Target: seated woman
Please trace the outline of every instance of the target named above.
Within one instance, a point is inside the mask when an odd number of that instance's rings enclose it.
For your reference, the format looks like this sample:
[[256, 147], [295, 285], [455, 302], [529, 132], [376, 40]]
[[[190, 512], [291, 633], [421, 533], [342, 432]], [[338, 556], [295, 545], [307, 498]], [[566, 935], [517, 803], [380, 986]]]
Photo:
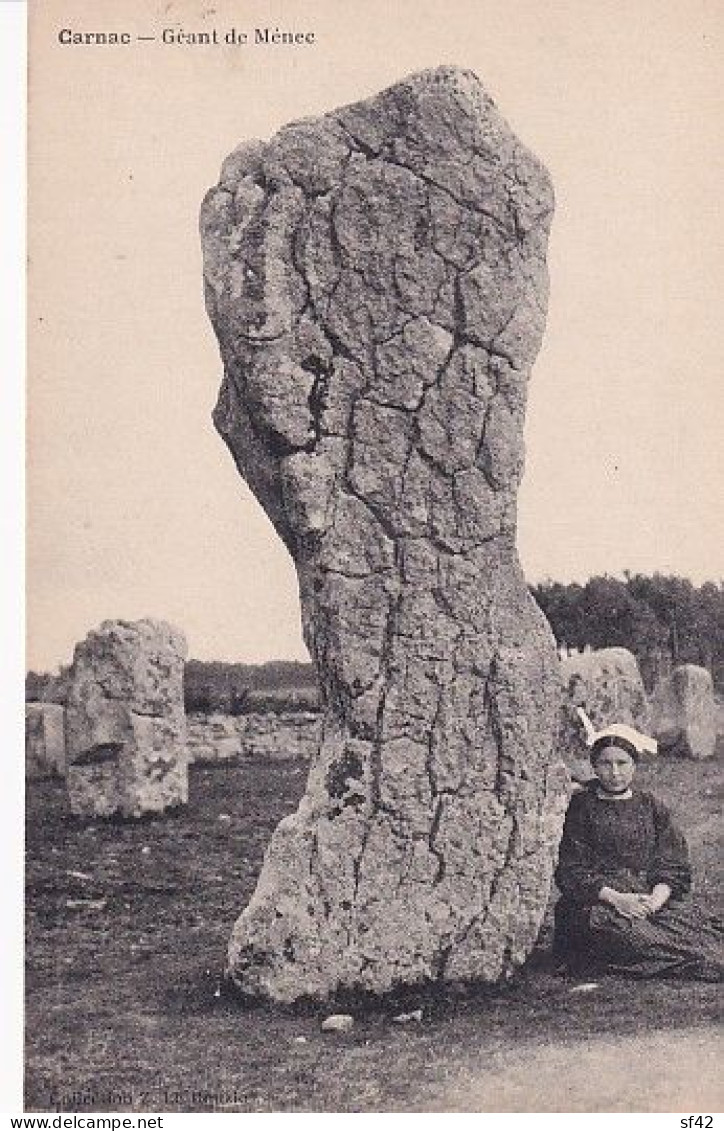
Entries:
[[697, 912], [689, 901], [691, 875], [686, 841], [665, 806], [649, 793], [632, 786], [638, 758], [644, 749], [656, 749], [654, 742], [630, 727], [617, 723], [596, 733], [584, 717], [595, 778], [572, 797], [566, 817], [555, 880], [562, 895], [555, 909], [555, 953], [573, 972], [595, 969], [642, 977], [665, 976], [719, 980], [724, 966], [721, 925]]

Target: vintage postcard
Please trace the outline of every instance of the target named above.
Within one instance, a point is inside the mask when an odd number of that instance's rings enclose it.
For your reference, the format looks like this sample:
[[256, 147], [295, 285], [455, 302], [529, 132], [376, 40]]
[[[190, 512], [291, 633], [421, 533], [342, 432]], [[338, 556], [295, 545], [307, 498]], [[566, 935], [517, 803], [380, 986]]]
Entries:
[[724, 682], [721, 330], [721, 5], [443, 0], [29, 0], [25, 1110], [38, 1113], [311, 1112], [682, 1113], [706, 1120], [720, 1099], [716, 1031], [722, 948], [717, 831]]

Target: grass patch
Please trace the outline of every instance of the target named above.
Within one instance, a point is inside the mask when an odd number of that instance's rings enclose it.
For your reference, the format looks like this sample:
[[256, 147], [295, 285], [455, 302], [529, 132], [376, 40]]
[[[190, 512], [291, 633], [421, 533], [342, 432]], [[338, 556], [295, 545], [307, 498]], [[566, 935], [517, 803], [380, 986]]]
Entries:
[[[295, 762], [259, 761], [192, 766], [189, 808], [165, 817], [132, 822], [80, 821], [70, 816], [61, 782], [28, 782], [26, 854], [26, 1109], [34, 1111], [430, 1111], [452, 1076], [477, 1064], [505, 1066], [525, 1044], [708, 1025], [718, 1018], [718, 987], [695, 983], [636, 983], [608, 977], [597, 995], [572, 996], [567, 982], [547, 972], [538, 955], [511, 985], [499, 988], [459, 987], [354, 1002], [356, 1024], [348, 1035], [322, 1034], [319, 1025], [329, 1006], [273, 1007], [242, 1002], [220, 982], [226, 947], [235, 918], [252, 893], [269, 835], [280, 818], [295, 807], [304, 787], [307, 767]], [[641, 780], [672, 806], [688, 835], [703, 901], [721, 914], [718, 824], [722, 794], [721, 761], [663, 762], [642, 769]], [[426, 1007], [422, 1024], [401, 1027], [391, 1019], [397, 1011], [419, 1005]]]

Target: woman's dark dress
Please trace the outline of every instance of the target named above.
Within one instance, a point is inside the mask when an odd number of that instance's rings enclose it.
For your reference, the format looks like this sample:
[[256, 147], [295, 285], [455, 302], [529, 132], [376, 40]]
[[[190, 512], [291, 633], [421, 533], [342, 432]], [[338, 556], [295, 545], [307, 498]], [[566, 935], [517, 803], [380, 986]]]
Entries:
[[[721, 925], [698, 912], [689, 901], [691, 877], [686, 840], [674, 824], [667, 808], [647, 792], [634, 790], [630, 799], [609, 800], [598, 797], [595, 782], [590, 784], [571, 798], [560, 847], [556, 881], [562, 895], [555, 909], [555, 948], [557, 955], [575, 969], [597, 967], [641, 977], [674, 976], [719, 980], [724, 966]], [[597, 899], [601, 888], [607, 885], [621, 892], [649, 893], [658, 882], [669, 885], [672, 895], [661, 910], [644, 919], [628, 919]]]

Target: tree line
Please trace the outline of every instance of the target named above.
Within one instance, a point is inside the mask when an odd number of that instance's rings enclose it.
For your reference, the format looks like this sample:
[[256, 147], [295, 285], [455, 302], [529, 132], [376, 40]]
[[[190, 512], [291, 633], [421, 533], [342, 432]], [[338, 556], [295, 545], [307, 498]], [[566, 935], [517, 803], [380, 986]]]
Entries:
[[314, 667], [310, 662], [292, 661], [272, 661], [262, 664], [213, 662], [190, 659], [185, 665], [184, 680], [185, 707], [187, 712], [220, 713], [236, 715], [251, 713], [274, 713], [280, 711], [305, 711], [317, 709], [318, 704], [317, 682]]
[[[189, 659], [184, 666], [184, 699], [187, 712], [236, 714], [277, 712], [281, 710], [302, 711], [315, 710], [318, 705], [318, 687], [314, 667], [310, 662], [279, 660], [256, 664]], [[30, 671], [26, 674], [25, 701], [64, 702], [70, 667], [62, 664], [58, 674]]]
[[[709, 668], [718, 691], [724, 691], [724, 585], [710, 581], [698, 586], [680, 576], [624, 574], [623, 580], [606, 575], [592, 577], [584, 584], [547, 580], [530, 587], [533, 596], [548, 619], [559, 647], [577, 650], [618, 646], [630, 649], [638, 659], [646, 686], [650, 691], [658, 679], [679, 663], [693, 663]], [[185, 666], [185, 698], [187, 710], [238, 714], [261, 711], [312, 710], [318, 701], [316, 674], [310, 662], [280, 660], [259, 664], [231, 663], [190, 659]], [[66, 668], [58, 675], [29, 671], [26, 681], [26, 699], [63, 701]]]
[[599, 648], [615, 646], [625, 647], [636, 655], [648, 690], [675, 665], [690, 663], [709, 668], [718, 691], [724, 690], [724, 584], [708, 581], [697, 587], [687, 578], [656, 573], [652, 576], [626, 572], [622, 579], [605, 575], [592, 577], [585, 584], [544, 581], [531, 587], [531, 592], [550, 623], [558, 644], [569, 649]]

